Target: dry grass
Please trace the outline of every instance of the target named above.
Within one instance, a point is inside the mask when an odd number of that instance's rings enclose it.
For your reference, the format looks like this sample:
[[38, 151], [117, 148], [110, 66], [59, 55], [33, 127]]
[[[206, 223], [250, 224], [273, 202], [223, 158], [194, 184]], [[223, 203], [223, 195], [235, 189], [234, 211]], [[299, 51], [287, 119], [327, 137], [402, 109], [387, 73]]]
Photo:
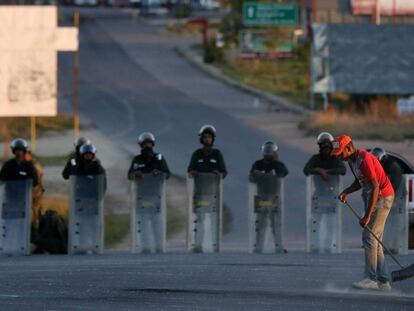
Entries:
[[[117, 214], [109, 213], [104, 216], [104, 225], [105, 235], [104, 233], [105, 240], [104, 242], [105, 248], [110, 248], [117, 244], [121, 242], [129, 232], [129, 225], [130, 219], [129, 214]], [[68, 198], [57, 196], [45, 196], [42, 201], [42, 214], [48, 210], [53, 210], [63, 217], [66, 223], [68, 223], [69, 203]]]
[[379, 115], [376, 117], [369, 114], [364, 115], [355, 113], [333, 111], [314, 113], [308, 117], [299, 124], [299, 128], [305, 131], [307, 135], [316, 135], [323, 131], [328, 131], [335, 135], [347, 134], [354, 138], [361, 139], [373, 139], [389, 141], [400, 141], [406, 139], [414, 139], [414, 116], [399, 118], [392, 117], [384, 118]]
[[41, 212], [44, 213], [48, 210], [52, 210], [55, 211], [64, 218], [66, 222], [68, 221], [69, 205], [69, 200], [66, 198], [61, 197], [57, 196], [44, 196], [42, 200], [42, 205]]
[[[183, 23], [172, 23], [172, 22], [167, 24], [167, 31], [168, 31], [183, 35], [200, 35], [200, 42], [201, 40], [201, 27], [199, 24]], [[209, 37], [213, 37], [218, 30], [220, 25], [220, 20], [210, 20], [209, 23]]]
[[[0, 137], [3, 141], [7, 141], [14, 137], [30, 137], [30, 118], [26, 117], [4, 117], [0, 119]], [[69, 115], [59, 115], [55, 117], [36, 117], [36, 126], [39, 136], [49, 131], [56, 131], [56, 132], [69, 129], [73, 126], [73, 117]]]
[[267, 60], [263, 59], [247, 60], [239, 59], [236, 52], [227, 53], [226, 62], [218, 65], [224, 74], [229, 76], [233, 79], [240, 82], [258, 89], [282, 96], [292, 101], [305, 106], [309, 106], [310, 94], [309, 51], [308, 47], [303, 47], [295, 52], [295, 58], [282, 60]]

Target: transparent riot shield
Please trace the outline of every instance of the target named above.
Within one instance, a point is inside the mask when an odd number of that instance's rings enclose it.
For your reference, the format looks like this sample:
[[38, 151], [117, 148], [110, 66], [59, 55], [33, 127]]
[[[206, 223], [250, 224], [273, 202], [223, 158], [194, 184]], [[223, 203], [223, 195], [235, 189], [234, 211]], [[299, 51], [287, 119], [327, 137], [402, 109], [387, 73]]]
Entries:
[[143, 178], [139, 179], [135, 179], [132, 183], [131, 196], [131, 223], [132, 253], [160, 253], [165, 252], [166, 236], [166, 198], [165, 175], [154, 176], [151, 174], [145, 174]]
[[330, 175], [328, 181], [324, 180], [320, 175], [311, 175], [307, 177], [307, 202], [306, 206], [307, 228], [307, 251], [319, 253], [342, 253], [342, 210], [338, 198], [342, 185], [342, 178], [338, 175]]
[[0, 205], [1, 213], [0, 236], [0, 253], [8, 255], [30, 255], [30, 227], [32, 196], [32, 182], [31, 178], [26, 180], [5, 181], [0, 184]]
[[270, 174], [266, 174], [259, 177], [255, 177], [249, 184], [249, 252], [264, 253], [274, 252], [279, 253], [284, 252], [283, 243], [283, 223], [284, 201], [284, 179]]
[[223, 202], [222, 180], [218, 175], [210, 173], [199, 173], [193, 178], [187, 178], [187, 184], [189, 201], [187, 235], [187, 247], [189, 251], [198, 252], [219, 252], [221, 244], [222, 225]]
[[409, 221], [408, 206], [408, 188], [409, 176], [413, 175], [403, 175], [404, 177], [399, 188], [395, 192], [394, 204], [386, 220], [384, 233], [383, 240], [384, 244], [394, 253], [404, 255], [408, 254]]
[[103, 215], [105, 183], [105, 175], [87, 175], [85, 176], [71, 176], [71, 202], [69, 218], [69, 237], [68, 250], [69, 254], [76, 254], [95, 253], [100, 254], [103, 252], [104, 226]]

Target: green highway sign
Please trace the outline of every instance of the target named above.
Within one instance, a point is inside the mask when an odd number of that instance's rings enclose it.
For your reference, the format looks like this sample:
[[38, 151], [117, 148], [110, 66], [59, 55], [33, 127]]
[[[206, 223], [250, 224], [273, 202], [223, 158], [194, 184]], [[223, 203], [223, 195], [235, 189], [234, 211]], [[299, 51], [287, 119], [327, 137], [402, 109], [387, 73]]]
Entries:
[[296, 25], [298, 22], [298, 6], [294, 3], [273, 3], [249, 2], [245, 2], [243, 6], [243, 22], [244, 26], [271, 26], [292, 25]]

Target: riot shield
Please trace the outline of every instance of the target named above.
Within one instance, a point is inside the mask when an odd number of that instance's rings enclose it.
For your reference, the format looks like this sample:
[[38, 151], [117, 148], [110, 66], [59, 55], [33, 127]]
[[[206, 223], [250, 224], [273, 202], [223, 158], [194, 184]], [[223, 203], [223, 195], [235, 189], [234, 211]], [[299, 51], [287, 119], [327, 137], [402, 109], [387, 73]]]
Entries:
[[131, 223], [132, 253], [160, 253], [165, 252], [166, 236], [166, 200], [165, 177], [163, 174], [156, 176], [149, 174], [145, 174], [143, 178], [133, 180], [131, 187], [131, 200], [132, 204], [131, 209]]
[[222, 180], [218, 175], [211, 173], [199, 173], [193, 178], [188, 178], [187, 182], [189, 202], [187, 234], [187, 247], [189, 251], [198, 252], [220, 252], [222, 229], [223, 198], [222, 191]]
[[71, 176], [71, 203], [69, 217], [69, 237], [68, 250], [69, 254], [76, 254], [95, 253], [100, 254], [103, 252], [104, 224], [104, 216], [103, 212], [104, 202], [105, 180], [105, 175], [86, 175], [84, 176]]
[[24, 180], [5, 181], [0, 184], [0, 203], [1, 213], [0, 236], [0, 253], [8, 255], [30, 255], [30, 227], [32, 196], [32, 179], [28, 179]]
[[409, 219], [408, 208], [408, 190], [409, 175], [403, 175], [404, 177], [399, 188], [395, 192], [394, 204], [390, 212], [386, 221], [383, 239], [384, 244], [394, 253], [404, 255], [408, 254]]
[[318, 253], [342, 253], [342, 210], [338, 198], [342, 184], [342, 177], [338, 175], [330, 175], [327, 181], [318, 175], [311, 175], [307, 177], [307, 202], [306, 206], [307, 228], [307, 251]]
[[283, 231], [284, 189], [284, 179], [270, 174], [266, 174], [252, 179], [249, 184], [249, 202], [248, 206], [249, 214], [249, 252], [264, 253], [273, 252], [280, 253], [284, 251], [283, 244]]

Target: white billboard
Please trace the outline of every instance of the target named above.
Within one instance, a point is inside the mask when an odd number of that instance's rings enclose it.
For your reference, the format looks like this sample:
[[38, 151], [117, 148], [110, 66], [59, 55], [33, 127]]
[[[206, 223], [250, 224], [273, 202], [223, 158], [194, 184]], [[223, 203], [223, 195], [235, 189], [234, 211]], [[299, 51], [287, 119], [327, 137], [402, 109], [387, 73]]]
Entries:
[[76, 51], [78, 47], [78, 30], [73, 27], [57, 27], [57, 10], [56, 6], [0, 6], [0, 116], [57, 116], [57, 51]]

